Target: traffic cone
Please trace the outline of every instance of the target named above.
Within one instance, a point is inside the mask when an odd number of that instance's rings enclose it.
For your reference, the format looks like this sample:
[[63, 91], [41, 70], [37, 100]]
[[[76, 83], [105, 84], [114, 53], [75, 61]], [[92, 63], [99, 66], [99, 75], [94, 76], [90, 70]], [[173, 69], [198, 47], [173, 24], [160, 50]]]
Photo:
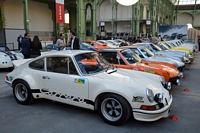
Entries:
[[175, 115], [173, 115], [169, 117], [169, 119], [174, 120], [178, 120], [178, 117]]
[[183, 78], [189, 78], [187, 76], [183, 76]]
[[191, 91], [187, 88], [186, 88], [182, 91], [186, 92], [190, 92]]

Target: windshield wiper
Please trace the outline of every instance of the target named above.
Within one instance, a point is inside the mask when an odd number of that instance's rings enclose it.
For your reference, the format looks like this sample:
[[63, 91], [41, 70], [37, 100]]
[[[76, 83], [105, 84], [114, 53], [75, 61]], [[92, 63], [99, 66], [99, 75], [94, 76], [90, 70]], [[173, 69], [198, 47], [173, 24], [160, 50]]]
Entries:
[[117, 69], [114, 70], [110, 72], [107, 73], [110, 74], [118, 71], [117, 70]]
[[109, 64], [105, 71], [106, 73], [111, 67], [113, 71], [114, 69], [114, 68], [113, 64]]

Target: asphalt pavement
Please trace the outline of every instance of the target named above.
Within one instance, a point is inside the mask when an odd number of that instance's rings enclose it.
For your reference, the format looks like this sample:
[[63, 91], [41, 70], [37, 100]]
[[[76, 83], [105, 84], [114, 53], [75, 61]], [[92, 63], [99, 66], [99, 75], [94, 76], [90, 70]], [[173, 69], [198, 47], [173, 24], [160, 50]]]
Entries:
[[[181, 85], [173, 88], [170, 92], [172, 93], [173, 97], [172, 111], [170, 115], [174, 117], [172, 117], [161, 119], [157, 121], [153, 122], [143, 122], [137, 121], [131, 118], [122, 126], [112, 126], [105, 123], [100, 117], [97, 111], [93, 111], [72, 106], [48, 100], [42, 99], [38, 100], [34, 103], [27, 106], [18, 104], [15, 100], [12, 93], [12, 88], [8, 86], [4, 81], [4, 79], [9, 70], [0, 70], [0, 133], [199, 133], [200, 131], [199, 125], [200, 121], [200, 53], [197, 53], [194, 61], [192, 65], [187, 66], [184, 72], [184, 77], [181, 81]], [[169, 118], [173, 118], [173, 120]]]

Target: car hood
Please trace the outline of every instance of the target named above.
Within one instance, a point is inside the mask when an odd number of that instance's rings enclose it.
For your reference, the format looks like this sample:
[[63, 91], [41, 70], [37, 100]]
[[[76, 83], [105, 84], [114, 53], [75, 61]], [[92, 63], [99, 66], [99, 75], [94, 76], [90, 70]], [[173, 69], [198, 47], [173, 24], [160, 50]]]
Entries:
[[182, 58], [183, 56], [183, 55], [172, 53], [174, 52], [168, 51], [159, 51], [154, 53], [157, 55], [171, 57], [177, 57]]
[[[110, 86], [111, 82], [113, 87], [117, 87], [119, 84], [117, 83], [120, 83], [120, 85], [124, 84], [125, 86], [128, 85], [134, 86], [134, 88], [142, 88], [146, 89], [147, 87], [155, 91], [159, 91], [160, 92], [163, 87], [159, 79], [159, 76], [157, 75], [147, 73], [143, 72], [136, 71], [134, 70], [116, 69], [114, 70], [109, 70], [106, 72], [105, 72], [92, 76], [92, 78], [98, 78], [104, 80], [104, 84], [108, 83]], [[112, 71], [114, 71], [117, 70], [116, 72], [112, 72]], [[111, 74], [108, 73], [111, 72], [113, 73], [109, 73]]]
[[185, 64], [181, 62], [170, 58], [165, 57], [161, 57], [157, 56], [158, 57], [154, 56], [156, 57], [150, 57], [145, 60], [151, 61], [162, 62], [164, 62], [169, 63], [174, 65], [178, 67], [183, 65]]
[[0, 51], [3, 53], [7, 55], [12, 59], [10, 60], [17, 60], [17, 59], [16, 55], [9, 51]]

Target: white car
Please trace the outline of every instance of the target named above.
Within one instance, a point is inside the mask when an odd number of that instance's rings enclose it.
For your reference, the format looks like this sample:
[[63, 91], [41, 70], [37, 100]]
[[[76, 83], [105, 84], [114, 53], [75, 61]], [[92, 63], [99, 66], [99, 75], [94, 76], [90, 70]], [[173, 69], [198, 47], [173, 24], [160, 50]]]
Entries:
[[9, 68], [13, 67], [13, 65], [12, 61], [14, 60], [18, 60], [23, 59], [23, 55], [19, 53], [15, 53], [14, 51], [10, 51], [8, 47], [4, 46], [0, 46], [0, 69], [3, 68]]
[[164, 84], [163, 77], [147, 73], [114, 68], [103, 58], [99, 56], [96, 52], [76, 50], [68, 50], [66, 51], [62, 51], [50, 52], [33, 59], [30, 59], [14, 61], [15, 69], [6, 75], [5, 82], [12, 87], [14, 96], [18, 103], [26, 105], [37, 99], [44, 98], [76, 106], [93, 110], [98, 110], [103, 120], [109, 124], [114, 125], [120, 125], [127, 121], [131, 115], [137, 120], [144, 121], [154, 121], [163, 118], [168, 117], [170, 113], [173, 98], [167, 89], [164, 88]]
[[116, 48], [118, 47], [111, 42], [106, 41], [108, 40], [97, 40], [97, 43], [104, 44], [110, 47], [111, 48]]

